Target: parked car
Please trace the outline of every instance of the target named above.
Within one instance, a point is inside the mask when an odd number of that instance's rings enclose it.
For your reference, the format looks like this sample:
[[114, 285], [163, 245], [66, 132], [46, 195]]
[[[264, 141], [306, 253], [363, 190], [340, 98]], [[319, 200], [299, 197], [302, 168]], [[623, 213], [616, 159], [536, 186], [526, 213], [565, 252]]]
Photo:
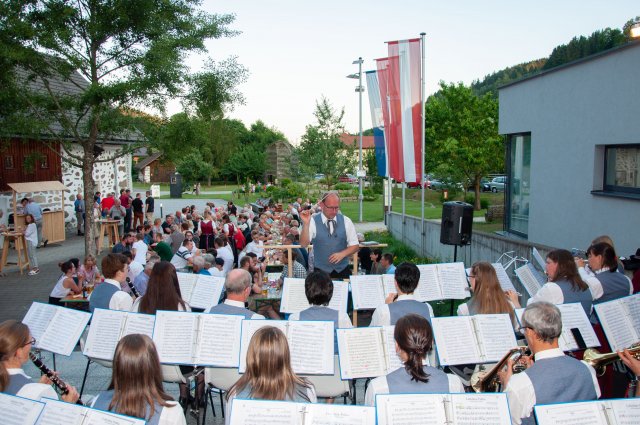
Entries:
[[339, 182], [350, 183], [357, 183], [358, 181], [358, 179], [354, 176], [351, 174], [344, 174], [339, 176]]
[[314, 179], [317, 180], [321, 180], [325, 178], [325, 175], [321, 173], [317, 173], [316, 175], [315, 173]]
[[[490, 184], [490, 180], [486, 178], [481, 178], [480, 185], [480, 191], [483, 192], [489, 192], [491, 191]], [[471, 182], [466, 190], [473, 192], [475, 189], [473, 182]]]
[[499, 176], [494, 178], [493, 178], [491, 182], [489, 184], [490, 191], [494, 193], [499, 192], [503, 192], [505, 189], [506, 180], [506, 176]]
[[[431, 176], [430, 175], [426, 175], [423, 181], [423, 184], [425, 188], [429, 188]], [[420, 184], [416, 181], [414, 182], [407, 182], [407, 188], [420, 188]]]

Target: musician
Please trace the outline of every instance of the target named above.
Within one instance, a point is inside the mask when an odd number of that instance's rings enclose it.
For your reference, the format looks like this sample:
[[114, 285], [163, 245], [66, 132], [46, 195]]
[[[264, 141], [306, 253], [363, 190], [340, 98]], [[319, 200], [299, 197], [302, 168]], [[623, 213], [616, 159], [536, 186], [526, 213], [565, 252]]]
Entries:
[[452, 393], [465, 392], [461, 381], [457, 376], [445, 373], [439, 369], [426, 365], [424, 360], [433, 347], [433, 332], [430, 322], [420, 315], [414, 314], [408, 314], [398, 320], [395, 325], [394, 336], [396, 343], [396, 351], [405, 366], [384, 376], [373, 379], [366, 390], [365, 399], [365, 405], [374, 406], [376, 394], [429, 393]]
[[[29, 359], [29, 353], [36, 339], [31, 336], [28, 326], [15, 320], [8, 320], [0, 324], [0, 392], [36, 400], [43, 398], [49, 398], [58, 399], [58, 395], [52, 387], [52, 381], [44, 374], [36, 384], [31, 378], [25, 374], [22, 367]], [[61, 397], [66, 402], [74, 403], [80, 398], [77, 391], [73, 386], [68, 386], [69, 392]]]
[[[635, 376], [634, 381], [635, 379], [636, 388], [635, 397], [640, 397], [640, 385], [638, 385], [638, 380], [640, 380], [640, 360], [635, 358], [628, 349], [626, 349], [617, 353], [622, 361]], [[633, 395], [629, 394], [628, 396], [630, 397]]]
[[145, 294], [135, 301], [132, 308], [132, 312], [137, 312], [155, 315], [158, 310], [177, 311], [191, 311], [190, 306], [182, 299], [179, 288], [178, 279], [175, 268], [172, 264], [166, 261], [161, 261], [153, 266], [149, 279]]
[[631, 280], [625, 275], [618, 271], [618, 261], [614, 248], [606, 242], [601, 242], [592, 245], [587, 249], [588, 265], [594, 275], [590, 275], [585, 269], [585, 262], [581, 259], [575, 259], [580, 275], [590, 288], [595, 304], [613, 300], [633, 294], [633, 288]]
[[[546, 301], [553, 304], [576, 303], [580, 302], [588, 317], [592, 312], [592, 301], [593, 297], [588, 285], [584, 282], [579, 273], [573, 256], [570, 251], [559, 249], [550, 252], [546, 258], [546, 271], [549, 281], [542, 286], [533, 297], [528, 300], [528, 305], [540, 301]], [[508, 291], [507, 294], [514, 305], [519, 308], [518, 295], [512, 291]]]
[[534, 404], [541, 404], [595, 400], [600, 396], [600, 390], [594, 369], [587, 364], [566, 355], [559, 349], [558, 340], [562, 330], [561, 313], [555, 305], [547, 302], [538, 302], [527, 306], [523, 314], [521, 330], [535, 359], [534, 364], [529, 357], [524, 360], [530, 365], [523, 373], [513, 374], [513, 360], [509, 359], [506, 369], [497, 373], [508, 397], [513, 425], [528, 424], [535, 424], [533, 409]]
[[397, 293], [390, 293], [385, 300], [385, 304], [377, 308], [373, 313], [370, 326], [380, 326], [395, 325], [398, 320], [407, 314], [413, 313], [422, 316], [430, 322], [433, 315], [432, 307], [428, 304], [417, 301], [413, 294], [418, 285], [420, 277], [420, 272], [418, 268], [415, 264], [405, 262], [397, 266], [394, 276]]
[[297, 376], [291, 368], [290, 353], [287, 339], [282, 331], [270, 326], [259, 329], [252, 337], [249, 344], [246, 360], [246, 370], [242, 377], [228, 390], [225, 423], [229, 424], [234, 398], [276, 400], [309, 403], [316, 403], [317, 399], [314, 386], [305, 379]]
[[128, 271], [128, 261], [126, 257], [121, 254], [114, 254], [112, 253], [107, 255], [102, 259], [101, 266], [105, 278], [103, 283], [96, 286], [89, 299], [90, 312], [93, 312], [95, 308], [109, 309], [114, 310], [130, 311], [133, 303], [131, 296], [120, 288], [125, 282]]
[[457, 316], [465, 316], [479, 314], [509, 314], [514, 325], [517, 326], [517, 320], [514, 313], [514, 306], [509, 300], [501, 288], [495, 269], [489, 262], [476, 262], [471, 268], [469, 279], [472, 295], [469, 301], [460, 305], [457, 310]]
[[239, 315], [245, 316], [246, 319], [265, 319], [263, 316], [245, 308], [245, 304], [251, 293], [252, 287], [251, 276], [249, 272], [243, 269], [233, 269], [227, 275], [225, 281], [225, 288], [227, 297], [224, 303], [213, 306], [208, 313], [216, 314]]
[[182, 408], [163, 390], [162, 372], [158, 354], [153, 342], [148, 336], [139, 334], [130, 334], [121, 339], [116, 348], [113, 361], [112, 379], [108, 390], [100, 393], [93, 400], [92, 407], [112, 412], [144, 419], [148, 424], [167, 425], [187, 425]]

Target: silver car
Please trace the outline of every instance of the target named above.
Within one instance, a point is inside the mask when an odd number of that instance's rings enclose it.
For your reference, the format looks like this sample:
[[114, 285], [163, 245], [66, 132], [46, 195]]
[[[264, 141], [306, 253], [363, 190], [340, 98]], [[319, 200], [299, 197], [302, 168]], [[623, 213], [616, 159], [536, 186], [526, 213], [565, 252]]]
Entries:
[[501, 192], [505, 190], [506, 178], [507, 180], [506, 176], [499, 176], [494, 178], [493, 178], [489, 185], [490, 190], [494, 193], [499, 192]]

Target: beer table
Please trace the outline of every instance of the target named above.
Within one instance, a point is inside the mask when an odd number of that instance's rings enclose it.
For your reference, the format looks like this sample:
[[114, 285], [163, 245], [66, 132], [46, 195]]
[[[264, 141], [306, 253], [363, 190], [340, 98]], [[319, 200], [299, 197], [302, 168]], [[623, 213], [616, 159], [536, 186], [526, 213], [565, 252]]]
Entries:
[[4, 241], [2, 253], [2, 257], [0, 261], [0, 273], [8, 265], [7, 260], [11, 241], [13, 241], [17, 252], [17, 265], [20, 271], [20, 274], [23, 274], [23, 269], [31, 267], [26, 249], [26, 240], [23, 232], [19, 232], [11, 231], [9, 232], [3, 232]]

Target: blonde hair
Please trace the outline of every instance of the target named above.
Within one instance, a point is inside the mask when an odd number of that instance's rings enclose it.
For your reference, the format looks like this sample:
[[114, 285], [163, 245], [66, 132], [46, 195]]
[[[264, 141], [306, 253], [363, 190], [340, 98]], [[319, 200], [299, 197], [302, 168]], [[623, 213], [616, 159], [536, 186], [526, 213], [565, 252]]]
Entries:
[[8, 320], [0, 324], [0, 392], [4, 392], [9, 383], [10, 377], [4, 362], [9, 361], [15, 354], [17, 350], [29, 343], [30, 332], [28, 326], [15, 320]]
[[95, 256], [93, 254], [89, 254], [85, 256], [83, 263], [83, 265], [86, 265], [87, 261], [92, 260], [95, 266], [97, 265], [97, 261]]
[[471, 272], [475, 277], [475, 286], [472, 297], [468, 304], [473, 304], [476, 308], [477, 313], [482, 314], [493, 314], [508, 313], [513, 321], [514, 317], [514, 311], [513, 307], [509, 302], [501, 287], [495, 270], [491, 264], [487, 262], [477, 262], [471, 267]]

